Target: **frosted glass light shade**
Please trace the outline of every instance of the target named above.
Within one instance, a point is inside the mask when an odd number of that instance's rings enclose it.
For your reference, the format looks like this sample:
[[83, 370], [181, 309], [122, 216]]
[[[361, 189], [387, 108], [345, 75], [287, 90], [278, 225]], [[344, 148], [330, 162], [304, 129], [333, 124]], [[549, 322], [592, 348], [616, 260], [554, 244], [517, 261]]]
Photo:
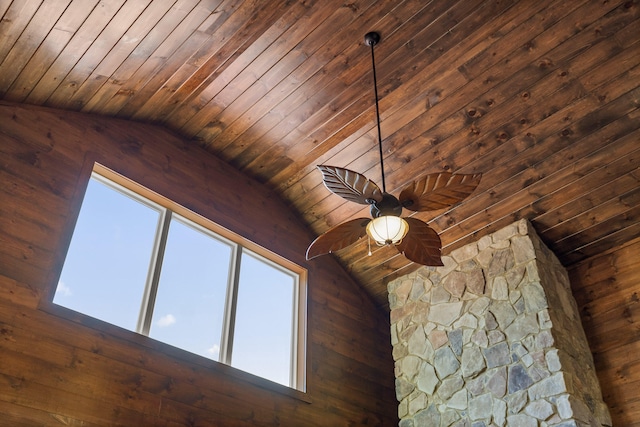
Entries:
[[407, 233], [409, 228], [408, 223], [403, 219], [397, 216], [389, 215], [376, 218], [369, 222], [366, 229], [369, 236], [380, 246], [395, 244], [400, 243]]

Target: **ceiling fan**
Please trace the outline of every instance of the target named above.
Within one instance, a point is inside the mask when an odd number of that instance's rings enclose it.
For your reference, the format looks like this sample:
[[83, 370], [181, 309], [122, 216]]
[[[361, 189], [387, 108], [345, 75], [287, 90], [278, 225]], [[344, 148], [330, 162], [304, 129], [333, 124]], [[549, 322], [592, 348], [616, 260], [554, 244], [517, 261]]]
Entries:
[[398, 198], [386, 192], [383, 158], [374, 52], [374, 47], [380, 40], [379, 34], [375, 32], [365, 34], [365, 44], [371, 47], [375, 99], [382, 184], [382, 189], [362, 174], [348, 169], [333, 166], [319, 165], [325, 186], [333, 193], [349, 201], [370, 206], [372, 219], [366, 218], [353, 219], [333, 227], [312, 242], [306, 253], [307, 260], [342, 249], [354, 243], [366, 235], [380, 246], [393, 245], [408, 259], [421, 265], [442, 266], [441, 255], [442, 244], [437, 232], [419, 219], [408, 217], [404, 218], [400, 217], [403, 208], [417, 212], [442, 209], [459, 202], [469, 196], [479, 184], [482, 174], [454, 174], [446, 172], [428, 174], [416, 180], [404, 188]]

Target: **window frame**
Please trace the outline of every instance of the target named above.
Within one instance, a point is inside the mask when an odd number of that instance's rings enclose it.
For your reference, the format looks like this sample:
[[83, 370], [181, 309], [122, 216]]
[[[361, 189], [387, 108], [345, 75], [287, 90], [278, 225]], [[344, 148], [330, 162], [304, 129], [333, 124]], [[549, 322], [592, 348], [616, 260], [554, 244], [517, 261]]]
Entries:
[[[236, 375], [260, 386], [293, 395], [301, 400], [309, 402], [305, 395], [306, 389], [307, 333], [307, 270], [287, 259], [247, 239], [110, 169], [98, 162], [94, 162], [78, 198], [77, 209], [70, 228], [70, 234], [48, 299], [48, 306], [59, 314], [71, 311], [73, 315], [67, 317], [84, 322], [88, 319], [107, 325], [107, 329], [116, 328], [129, 333], [143, 336], [163, 346], [169, 346], [190, 355], [185, 359], [189, 360], [194, 357], [221, 364]], [[94, 179], [160, 213], [147, 278], [141, 303], [139, 319], [135, 331], [117, 326], [87, 314], [70, 309], [53, 301], [71, 239], [87, 189], [87, 185], [90, 179]], [[172, 219], [176, 220], [230, 246], [232, 250], [228, 278], [219, 360], [208, 358], [174, 346], [149, 336], [152, 317], [160, 276], [160, 272], [170, 223]], [[230, 364], [232, 355], [234, 326], [238, 292], [239, 277], [242, 255], [245, 252], [290, 276], [294, 279], [290, 371], [290, 382], [288, 386], [273, 381], [255, 374], [237, 369]]]

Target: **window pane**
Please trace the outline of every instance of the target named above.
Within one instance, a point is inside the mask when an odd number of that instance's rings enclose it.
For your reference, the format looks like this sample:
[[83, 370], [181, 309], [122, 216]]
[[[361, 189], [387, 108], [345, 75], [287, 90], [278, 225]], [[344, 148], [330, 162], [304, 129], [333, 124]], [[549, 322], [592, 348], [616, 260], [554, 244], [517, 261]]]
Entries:
[[233, 344], [232, 366], [290, 387], [293, 335], [294, 295], [295, 282], [293, 277], [253, 256], [244, 251], [242, 259], [238, 293], [235, 329]]
[[219, 359], [220, 342], [232, 246], [214, 238], [180, 221], [172, 219], [170, 226], [150, 333], [151, 337], [189, 351], [215, 360]]
[[54, 299], [56, 303], [130, 330], [135, 331], [153, 247], [154, 238], [160, 215], [158, 211], [129, 197], [94, 179], [90, 179]]

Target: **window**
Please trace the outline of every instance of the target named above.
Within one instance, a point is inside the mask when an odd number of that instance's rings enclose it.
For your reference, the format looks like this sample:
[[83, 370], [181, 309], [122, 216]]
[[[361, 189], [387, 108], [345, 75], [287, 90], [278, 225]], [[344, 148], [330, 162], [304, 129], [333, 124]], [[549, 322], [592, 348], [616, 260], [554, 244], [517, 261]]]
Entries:
[[304, 365], [305, 273], [303, 269], [242, 239], [228, 231], [96, 164], [89, 182], [53, 301], [68, 308], [290, 387], [302, 390], [304, 386]]

